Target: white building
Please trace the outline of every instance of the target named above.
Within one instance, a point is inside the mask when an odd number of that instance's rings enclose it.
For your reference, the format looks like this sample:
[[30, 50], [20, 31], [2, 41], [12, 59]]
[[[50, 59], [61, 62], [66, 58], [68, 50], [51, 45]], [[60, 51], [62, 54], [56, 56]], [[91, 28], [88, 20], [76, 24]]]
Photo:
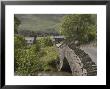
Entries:
[[25, 37], [25, 40], [28, 45], [32, 45], [34, 42], [35, 37]]
[[51, 37], [52, 41], [54, 41], [59, 42], [65, 39], [65, 37], [63, 36], [53, 36]]

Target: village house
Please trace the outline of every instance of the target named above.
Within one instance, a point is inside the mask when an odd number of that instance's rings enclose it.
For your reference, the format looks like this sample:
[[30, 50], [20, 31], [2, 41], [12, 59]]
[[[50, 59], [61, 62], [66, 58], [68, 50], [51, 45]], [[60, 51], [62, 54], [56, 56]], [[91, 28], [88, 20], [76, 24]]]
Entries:
[[58, 36], [53, 36], [51, 37], [52, 41], [57, 42], [55, 43], [59, 43], [65, 39], [65, 37], [60, 35]]
[[37, 37], [25, 37], [25, 42], [26, 40], [27, 45], [31, 45], [35, 42], [36, 38]]

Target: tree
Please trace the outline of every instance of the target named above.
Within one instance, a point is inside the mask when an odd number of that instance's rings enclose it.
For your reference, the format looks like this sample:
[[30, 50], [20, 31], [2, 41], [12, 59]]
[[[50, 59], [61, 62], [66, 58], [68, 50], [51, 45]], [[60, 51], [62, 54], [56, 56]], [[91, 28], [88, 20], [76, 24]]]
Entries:
[[19, 19], [15, 16], [14, 17], [14, 33], [17, 34], [18, 32], [18, 27], [21, 23]]
[[67, 40], [75, 42], [76, 41], [79, 43], [77, 44], [82, 44], [90, 42], [96, 39], [96, 15], [94, 14], [70, 14], [72, 15], [68, 15], [64, 16], [62, 22], [60, 26], [60, 30], [61, 34], [65, 35], [65, 36]]

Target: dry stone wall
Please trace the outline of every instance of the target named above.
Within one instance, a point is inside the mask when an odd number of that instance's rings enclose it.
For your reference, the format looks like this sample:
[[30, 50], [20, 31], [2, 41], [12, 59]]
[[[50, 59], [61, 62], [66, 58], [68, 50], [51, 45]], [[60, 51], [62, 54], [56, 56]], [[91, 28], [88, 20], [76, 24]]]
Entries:
[[82, 50], [78, 47], [74, 46], [76, 45], [74, 45], [72, 44], [68, 46], [73, 50], [74, 50], [75, 53], [80, 59], [83, 64], [84, 69], [88, 70], [87, 71], [87, 75], [90, 76], [96, 76], [97, 74], [97, 66], [96, 65], [92, 60], [87, 53], [84, 52], [84, 50]]

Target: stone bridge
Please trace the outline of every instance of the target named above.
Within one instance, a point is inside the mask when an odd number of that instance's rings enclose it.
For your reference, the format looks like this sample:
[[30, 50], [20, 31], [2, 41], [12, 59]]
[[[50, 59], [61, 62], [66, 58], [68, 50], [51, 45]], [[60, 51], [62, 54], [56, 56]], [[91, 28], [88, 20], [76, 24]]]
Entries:
[[83, 64], [80, 59], [75, 53], [74, 50], [70, 49], [67, 45], [63, 44], [63, 45], [58, 47], [57, 45], [57, 47], [58, 49], [60, 61], [58, 68], [58, 71], [60, 71], [63, 65], [64, 56], [66, 58], [69, 64], [70, 68], [72, 72], [72, 75], [75, 76], [86, 76], [87, 74], [87, 70], [83, 68]]

